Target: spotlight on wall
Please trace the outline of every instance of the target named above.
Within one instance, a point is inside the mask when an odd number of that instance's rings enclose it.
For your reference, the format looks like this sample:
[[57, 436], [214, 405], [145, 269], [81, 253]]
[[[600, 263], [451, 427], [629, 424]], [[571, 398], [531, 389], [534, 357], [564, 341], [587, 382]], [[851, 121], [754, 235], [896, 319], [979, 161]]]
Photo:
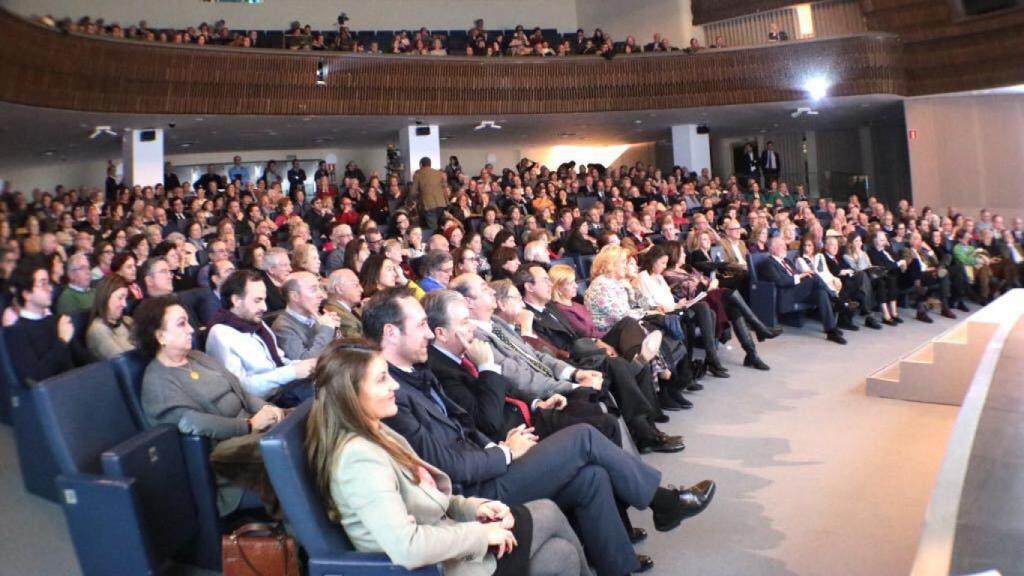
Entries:
[[804, 83], [803, 88], [808, 94], [812, 101], [818, 101], [826, 97], [829, 89], [831, 86], [831, 82], [826, 78], [822, 76], [816, 76], [806, 80]]
[[327, 69], [325, 64], [323, 60], [319, 60], [317, 64], [316, 77], [316, 84], [319, 86], [326, 86]]

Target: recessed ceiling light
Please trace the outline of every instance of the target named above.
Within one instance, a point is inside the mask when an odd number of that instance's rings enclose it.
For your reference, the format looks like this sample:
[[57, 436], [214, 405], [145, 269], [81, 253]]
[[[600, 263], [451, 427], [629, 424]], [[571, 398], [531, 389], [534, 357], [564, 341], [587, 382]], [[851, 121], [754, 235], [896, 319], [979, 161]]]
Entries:
[[56, 153], [56, 151], [54, 150], [47, 150], [42, 153], [43, 156], [54, 156]]
[[639, 125], [643, 123], [643, 121], [639, 119], [635, 119], [637, 120], [634, 120], [634, 124], [635, 124]]

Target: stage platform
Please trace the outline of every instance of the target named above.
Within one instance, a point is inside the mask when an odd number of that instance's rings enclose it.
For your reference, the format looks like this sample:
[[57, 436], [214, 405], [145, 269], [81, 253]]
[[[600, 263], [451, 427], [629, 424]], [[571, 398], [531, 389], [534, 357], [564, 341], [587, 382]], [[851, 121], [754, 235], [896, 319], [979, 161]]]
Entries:
[[[914, 399], [935, 398], [955, 402], [963, 370], [972, 372], [965, 392], [959, 399], [961, 407], [952, 431], [925, 518], [920, 543], [911, 574], [915, 576], [991, 573], [1006, 575], [1024, 575], [1024, 289], [1010, 292], [968, 318], [959, 334], [966, 334], [968, 342], [961, 345], [959, 356], [951, 359], [938, 358], [939, 353], [949, 353], [948, 347], [933, 345], [944, 341], [942, 335], [933, 341], [931, 361], [949, 368], [948, 379], [940, 371], [930, 381], [915, 382], [907, 387]], [[984, 346], [969, 337], [986, 334]], [[988, 326], [971, 328], [971, 324]]]

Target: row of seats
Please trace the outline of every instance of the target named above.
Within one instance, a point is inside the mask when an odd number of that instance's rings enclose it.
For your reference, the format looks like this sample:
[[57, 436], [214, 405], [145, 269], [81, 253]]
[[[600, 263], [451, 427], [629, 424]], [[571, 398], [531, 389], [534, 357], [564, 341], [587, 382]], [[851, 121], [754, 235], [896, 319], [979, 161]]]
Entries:
[[[267, 48], [285, 48], [297, 43], [309, 42], [312, 38], [304, 35], [300, 36], [290, 35], [280, 30], [256, 30], [256, 46]], [[393, 40], [401, 30], [361, 30], [352, 33], [352, 37], [368, 48], [373, 41], [377, 41], [382, 51], [389, 51]], [[468, 30], [438, 30], [431, 33], [444, 37], [446, 47], [452, 51], [464, 50], [469, 43]], [[542, 34], [552, 47], [565, 40], [573, 41], [577, 37], [575, 32], [561, 33], [556, 29], [542, 29]], [[488, 41], [492, 41], [499, 35], [504, 35], [506, 42], [515, 32], [514, 28], [506, 30], [490, 30], [486, 32]], [[339, 33], [335, 30], [314, 31], [312, 35], [323, 34], [328, 45], [333, 44]], [[170, 36], [180, 31], [171, 29], [155, 31]], [[527, 31], [528, 36], [532, 29]], [[410, 34], [416, 31], [411, 29]]]
[[[183, 435], [171, 426], [146, 427], [140, 403], [141, 385], [147, 360], [137, 353], [128, 353], [109, 361], [97, 362], [45, 380], [30, 390], [19, 385], [11, 369], [4, 334], [0, 329], [0, 380], [15, 432], [18, 456], [26, 491], [58, 503], [64, 511], [72, 543], [83, 574], [109, 576], [163, 573], [175, 561], [213, 570], [220, 570], [221, 536], [231, 524], [218, 515], [216, 480], [208, 462], [212, 443], [207, 438]], [[309, 559], [309, 575], [322, 575], [355, 572], [362, 574], [404, 573], [440, 576], [434, 566], [408, 573], [393, 565], [385, 555], [356, 553], [340, 526], [329, 521], [307, 469], [303, 444], [310, 403], [306, 403], [264, 437], [262, 447], [268, 471], [290, 524]]]

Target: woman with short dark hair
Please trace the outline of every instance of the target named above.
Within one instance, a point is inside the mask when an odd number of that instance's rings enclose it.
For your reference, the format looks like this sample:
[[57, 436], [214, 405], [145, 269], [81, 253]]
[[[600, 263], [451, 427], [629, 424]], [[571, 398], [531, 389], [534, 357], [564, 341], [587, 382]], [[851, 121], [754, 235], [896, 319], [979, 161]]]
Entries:
[[181, 433], [209, 437], [217, 443], [210, 458], [218, 475], [218, 509], [225, 515], [239, 508], [253, 506], [258, 498], [267, 503], [274, 501], [273, 492], [260, 474], [252, 475], [250, 461], [244, 466], [233, 466], [232, 457], [241, 454], [258, 459], [259, 450], [252, 445], [259, 439], [251, 434], [264, 432], [284, 417], [284, 411], [243, 390], [238, 379], [213, 358], [192, 348], [193, 330], [188, 321], [188, 314], [173, 296], [146, 298], [138, 307], [135, 314], [134, 336], [139, 351], [151, 359], [143, 376], [141, 399], [144, 415], [150, 425], [169, 424], [175, 426]]

